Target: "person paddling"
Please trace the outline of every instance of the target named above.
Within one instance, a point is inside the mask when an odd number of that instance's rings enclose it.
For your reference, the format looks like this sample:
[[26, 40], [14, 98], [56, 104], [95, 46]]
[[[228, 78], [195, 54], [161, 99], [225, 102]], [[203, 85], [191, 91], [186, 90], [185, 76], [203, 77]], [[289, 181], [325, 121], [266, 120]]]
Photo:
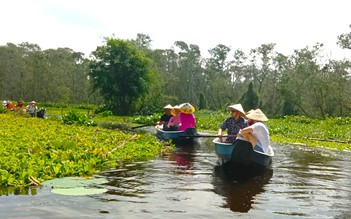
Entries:
[[[227, 134], [230, 135], [235, 135], [242, 129], [248, 126], [248, 125], [247, 121], [243, 118], [245, 114], [244, 110], [241, 104], [236, 104], [228, 106], [228, 110], [230, 111], [231, 115], [231, 117], [225, 119], [223, 123], [221, 125], [218, 130], [218, 136], [222, 142], [222, 136], [223, 138], [222, 132], [227, 129]], [[235, 138], [235, 137], [231, 136], [233, 137], [228, 137], [225, 142], [234, 142]]]
[[160, 118], [160, 119], [157, 123], [157, 127], [161, 128], [162, 129], [167, 129], [167, 125], [172, 116], [171, 112], [173, 108], [172, 105], [169, 104], [167, 105], [163, 108], [165, 112]]
[[255, 109], [257, 110], [250, 110], [248, 114], [246, 116], [252, 124], [252, 125], [247, 127], [240, 130], [237, 135], [238, 136], [237, 138], [247, 141], [251, 143], [254, 150], [262, 152], [268, 154], [272, 153], [273, 151], [272, 147], [270, 145], [270, 140], [269, 131], [267, 127], [263, 122], [268, 121], [268, 119], [264, 113], [259, 109]]

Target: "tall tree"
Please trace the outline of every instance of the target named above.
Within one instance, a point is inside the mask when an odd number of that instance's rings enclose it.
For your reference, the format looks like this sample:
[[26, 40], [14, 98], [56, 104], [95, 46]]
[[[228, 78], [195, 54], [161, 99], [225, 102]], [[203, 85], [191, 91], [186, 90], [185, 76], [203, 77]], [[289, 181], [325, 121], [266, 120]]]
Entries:
[[[351, 32], [347, 33], [345, 33], [338, 36], [338, 40], [337, 44], [342, 48], [347, 49], [351, 49]], [[351, 28], [351, 25], [348, 26]]]
[[248, 110], [253, 109], [254, 109], [258, 108], [259, 104], [259, 98], [256, 92], [254, 91], [253, 84], [254, 83], [250, 82], [248, 88], [248, 89], [241, 98], [239, 102], [242, 103], [244, 109]]
[[220, 44], [215, 47], [209, 50], [211, 57], [206, 60], [205, 70], [204, 72], [206, 77], [205, 79], [207, 84], [206, 88], [205, 93], [210, 109], [216, 109], [221, 108], [233, 102], [232, 97], [231, 80], [231, 76], [228, 69], [228, 53], [230, 52], [230, 48], [222, 44]]
[[200, 78], [202, 73], [201, 60], [201, 55], [199, 47], [196, 45], [191, 44], [189, 45], [182, 41], [176, 41], [174, 44], [176, 48], [177, 52], [177, 71], [176, 73], [178, 77], [177, 91], [179, 96], [179, 102], [190, 102], [196, 105], [198, 97], [196, 93], [201, 86], [201, 82]]
[[93, 58], [91, 62], [89, 75], [93, 84], [93, 88], [98, 90], [103, 97], [106, 103], [115, 114], [124, 115], [130, 115], [135, 111], [136, 101], [146, 93], [150, 79], [150, 61], [141, 51], [136, 49], [133, 43], [129, 41], [111, 38], [106, 38], [106, 45], [101, 46], [92, 52]]

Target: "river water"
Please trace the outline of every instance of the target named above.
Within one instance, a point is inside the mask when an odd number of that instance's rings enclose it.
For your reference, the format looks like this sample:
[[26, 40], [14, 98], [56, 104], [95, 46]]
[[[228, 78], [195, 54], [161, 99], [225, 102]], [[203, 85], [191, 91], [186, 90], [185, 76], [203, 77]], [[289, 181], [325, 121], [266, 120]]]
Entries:
[[287, 145], [273, 144], [275, 155], [271, 169], [250, 174], [244, 170], [234, 170], [240, 173], [228, 175], [224, 169], [216, 165], [217, 158], [214, 152], [214, 146], [209, 138], [202, 138], [192, 147], [181, 145], [176, 148], [171, 155], [149, 161], [130, 164], [123, 169], [111, 170], [98, 174], [107, 178], [109, 182], [98, 187], [109, 189], [106, 193], [89, 196], [64, 196], [51, 193], [49, 188], [44, 187], [30, 191], [28, 195], [16, 195], [12, 194], [0, 196], [0, 218], [129, 218], [248, 218], [351, 218], [351, 153], [343, 151], [294, 145]]

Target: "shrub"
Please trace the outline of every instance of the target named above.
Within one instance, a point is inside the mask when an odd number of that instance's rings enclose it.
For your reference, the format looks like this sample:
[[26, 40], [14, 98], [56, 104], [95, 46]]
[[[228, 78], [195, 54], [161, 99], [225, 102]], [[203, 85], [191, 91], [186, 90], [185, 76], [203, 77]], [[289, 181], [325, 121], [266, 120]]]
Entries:
[[96, 126], [97, 124], [93, 121], [91, 117], [85, 114], [83, 114], [73, 111], [69, 111], [68, 114], [66, 114], [61, 118], [63, 123], [69, 125], [73, 125], [73, 124], [77, 125], [92, 126]]

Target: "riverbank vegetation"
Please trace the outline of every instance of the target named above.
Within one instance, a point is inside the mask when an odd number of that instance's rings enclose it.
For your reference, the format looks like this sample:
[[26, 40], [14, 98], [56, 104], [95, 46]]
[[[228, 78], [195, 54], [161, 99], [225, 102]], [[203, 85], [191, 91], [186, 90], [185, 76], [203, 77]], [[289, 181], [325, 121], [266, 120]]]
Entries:
[[69, 176], [90, 176], [99, 171], [118, 167], [128, 162], [144, 160], [161, 155], [163, 145], [153, 135], [132, 133], [124, 131], [100, 128], [101, 127], [74, 124], [70, 125], [64, 124], [59, 120], [33, 118], [29, 117], [16, 116], [13, 114], [0, 114], [0, 127], [1, 131], [0, 138], [0, 158], [2, 162], [0, 164], [0, 186], [27, 186], [33, 184], [32, 178], [40, 182], [54, 178]]
[[[176, 40], [170, 49], [155, 49], [151, 47], [152, 40], [147, 34], [138, 34], [135, 39], [120, 39], [112, 37], [106, 37], [102, 45], [90, 54], [85, 54], [66, 48], [42, 50], [39, 45], [27, 43], [17, 45], [9, 43], [0, 47], [0, 77], [2, 81], [0, 88], [0, 99], [16, 100], [21, 98], [26, 102], [34, 100], [40, 103], [47, 102], [71, 104], [84, 104], [103, 105], [116, 115], [145, 115], [154, 113], [167, 104], [173, 105], [188, 102], [198, 109], [211, 110], [225, 109], [230, 104], [241, 103], [246, 111], [258, 107], [271, 118], [279, 118], [286, 115], [298, 115], [310, 118], [341, 117], [351, 116], [351, 85], [350, 74], [351, 64], [350, 60], [334, 60], [325, 55], [323, 44], [319, 43], [301, 48], [296, 48], [292, 54], [284, 54], [277, 50], [274, 42], [261, 45], [246, 52], [220, 44], [209, 50], [209, 57], [204, 58], [198, 45]], [[335, 43], [347, 51], [351, 48], [351, 32], [335, 36]]]
[[[151, 126], [158, 120], [160, 113], [148, 116], [112, 116], [108, 112], [88, 115], [86, 109], [61, 110], [57, 108], [48, 108], [47, 112], [50, 117], [43, 119], [28, 117], [11, 112], [0, 114], [1, 123], [0, 127], [2, 131], [0, 135], [0, 157], [2, 161], [0, 165], [0, 187], [24, 187], [35, 184], [34, 179], [40, 182], [50, 179], [68, 176], [91, 176], [97, 172], [121, 166], [129, 162], [144, 160], [160, 156], [166, 151], [172, 148], [158, 141], [154, 136], [142, 130], [132, 128], [142, 124], [147, 124]], [[329, 117], [323, 120], [311, 119], [301, 116], [288, 116], [278, 119], [271, 119], [267, 122], [271, 135], [271, 140], [276, 143], [297, 144], [311, 146], [320, 146], [342, 150], [351, 150], [351, 118]], [[216, 133], [219, 125], [228, 115], [228, 111], [216, 111], [200, 110], [195, 112], [197, 119], [197, 128], [199, 132]]]
[[[198, 131], [216, 132], [220, 123], [229, 116], [226, 107], [231, 104], [241, 103], [246, 110], [260, 108], [270, 119], [267, 123], [270, 129], [272, 141], [288, 143], [296, 143], [342, 149], [350, 149], [351, 83], [350, 76], [351, 62], [347, 60], [333, 60], [322, 55], [323, 45], [319, 43], [313, 46], [295, 50], [290, 56], [276, 51], [274, 43], [263, 44], [246, 54], [239, 49], [233, 51], [222, 43], [209, 50], [210, 57], [202, 58], [198, 45], [177, 41], [171, 49], [151, 49], [151, 37], [139, 33], [135, 39], [127, 40], [105, 37], [105, 45], [99, 46], [88, 59], [84, 54], [65, 48], [41, 50], [37, 44], [23, 43], [17, 45], [10, 43], [0, 47], [0, 96], [2, 100], [24, 101], [25, 106], [30, 100], [35, 100], [39, 106], [47, 109], [47, 119], [30, 118], [21, 109], [8, 113], [6, 108], [1, 108], [0, 139], [0, 186], [25, 186], [56, 177], [90, 175], [102, 170], [115, 167], [124, 162], [147, 159], [161, 154], [163, 146], [155, 137], [146, 133], [139, 133], [130, 127], [140, 124], [154, 125], [160, 115], [160, 110], [167, 104], [173, 105], [188, 102], [195, 106]], [[340, 34], [337, 42], [342, 49], [351, 49], [351, 33]], [[74, 111], [69, 104], [75, 104]]]

